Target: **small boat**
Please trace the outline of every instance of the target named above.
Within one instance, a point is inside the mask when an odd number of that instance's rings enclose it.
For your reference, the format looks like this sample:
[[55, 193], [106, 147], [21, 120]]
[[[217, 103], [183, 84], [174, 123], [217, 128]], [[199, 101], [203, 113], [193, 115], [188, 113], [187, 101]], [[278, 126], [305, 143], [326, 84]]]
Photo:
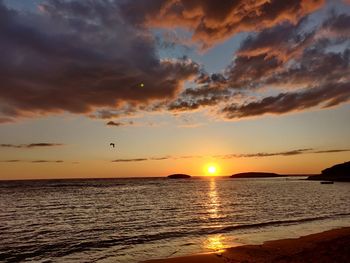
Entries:
[[334, 182], [332, 181], [322, 181], [319, 183], [324, 184], [334, 184]]

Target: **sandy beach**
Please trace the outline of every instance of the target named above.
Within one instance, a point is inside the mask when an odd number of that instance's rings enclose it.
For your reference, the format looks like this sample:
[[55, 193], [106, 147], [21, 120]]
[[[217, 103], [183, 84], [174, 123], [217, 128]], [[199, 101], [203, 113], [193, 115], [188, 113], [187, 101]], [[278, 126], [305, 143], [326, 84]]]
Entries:
[[260, 245], [246, 245], [227, 249], [221, 253], [217, 253], [194, 255], [182, 257], [144, 261], [144, 263], [211, 263], [246, 262], [244, 263], [253, 262], [263, 263], [272, 262], [299, 262], [297, 263], [313, 262], [322, 263], [335, 262], [339, 263], [346, 262], [350, 262], [350, 227], [332, 230], [297, 238], [268, 241]]

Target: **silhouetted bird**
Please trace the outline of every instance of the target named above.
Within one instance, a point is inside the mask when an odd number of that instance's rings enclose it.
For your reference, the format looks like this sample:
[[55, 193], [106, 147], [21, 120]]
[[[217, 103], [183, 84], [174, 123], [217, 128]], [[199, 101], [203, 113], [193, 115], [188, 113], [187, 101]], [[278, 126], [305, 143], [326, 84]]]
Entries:
[[110, 147], [111, 145], [114, 149], [115, 148], [115, 144], [114, 143], [110, 143]]

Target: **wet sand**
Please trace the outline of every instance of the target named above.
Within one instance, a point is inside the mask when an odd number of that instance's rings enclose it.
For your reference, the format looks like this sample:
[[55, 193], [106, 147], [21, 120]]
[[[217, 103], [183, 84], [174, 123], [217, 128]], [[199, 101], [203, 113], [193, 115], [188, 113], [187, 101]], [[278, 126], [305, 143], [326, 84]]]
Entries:
[[347, 227], [301, 237], [297, 238], [268, 241], [260, 245], [247, 245], [231, 248], [221, 253], [204, 254], [181, 257], [144, 261], [144, 263], [222, 263], [237, 262], [246, 263], [289, 262], [305, 263], [309, 262], [326, 263], [341, 263], [350, 262], [350, 227]]

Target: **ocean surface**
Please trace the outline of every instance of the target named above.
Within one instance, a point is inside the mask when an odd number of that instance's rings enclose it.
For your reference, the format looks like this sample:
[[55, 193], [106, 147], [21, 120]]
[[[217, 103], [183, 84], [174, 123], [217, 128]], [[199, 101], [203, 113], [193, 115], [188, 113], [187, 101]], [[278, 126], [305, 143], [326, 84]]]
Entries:
[[115, 262], [126, 263], [155, 258], [173, 257], [188, 254], [216, 251], [239, 244], [258, 243], [265, 240], [292, 237], [344, 226], [350, 226], [350, 183], [335, 183], [331, 185], [323, 185], [319, 182], [302, 180], [297, 178], [250, 179], [208, 178], [183, 180], [174, 180], [163, 178], [78, 180], [0, 181], [0, 262]]

